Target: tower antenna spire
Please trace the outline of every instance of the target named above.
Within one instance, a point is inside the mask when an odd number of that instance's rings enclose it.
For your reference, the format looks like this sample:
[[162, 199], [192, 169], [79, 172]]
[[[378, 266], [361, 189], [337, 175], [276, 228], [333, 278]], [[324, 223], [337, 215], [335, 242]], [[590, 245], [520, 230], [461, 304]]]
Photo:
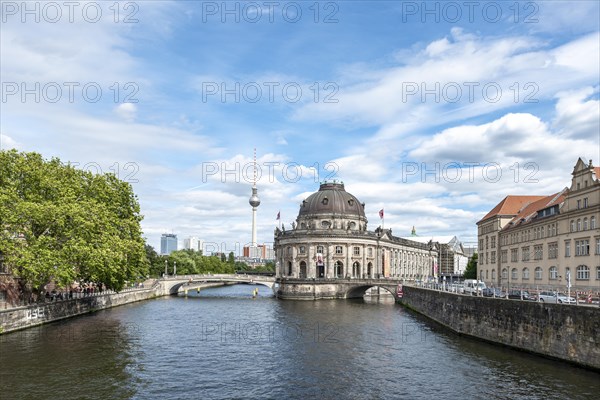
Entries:
[[254, 148], [253, 164], [254, 172], [252, 189], [252, 193], [249, 202], [252, 208], [252, 234], [251, 247], [254, 249], [251, 251], [256, 251], [257, 243], [257, 233], [256, 218], [257, 208], [260, 204], [260, 200], [258, 196], [258, 193], [256, 185], [257, 175], [256, 152], [256, 148]]
[[257, 172], [256, 163], [256, 148], [254, 148], [253, 165], [253, 187], [256, 187]]

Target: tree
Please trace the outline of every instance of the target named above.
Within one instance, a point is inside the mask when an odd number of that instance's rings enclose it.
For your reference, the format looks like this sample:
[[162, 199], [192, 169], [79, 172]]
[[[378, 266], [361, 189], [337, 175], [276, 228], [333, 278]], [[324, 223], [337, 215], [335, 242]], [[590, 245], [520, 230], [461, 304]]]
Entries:
[[71, 284], [77, 279], [103, 283], [109, 288], [120, 290], [126, 282], [148, 274], [148, 263], [140, 225], [142, 219], [137, 198], [129, 184], [119, 180], [112, 174], [93, 174], [62, 163], [56, 157], [46, 162], [39, 153], [22, 153], [12, 151], [0, 151], [0, 245], [5, 257], [4, 263], [31, 288], [37, 288], [52, 280], [62, 287]]
[[466, 267], [465, 271], [463, 275], [464, 279], [478, 279], [477, 275], [478, 254], [474, 253], [472, 257], [470, 259]]
[[235, 257], [233, 252], [230, 252], [228, 256], [228, 264], [232, 265], [232, 267], [235, 263]]

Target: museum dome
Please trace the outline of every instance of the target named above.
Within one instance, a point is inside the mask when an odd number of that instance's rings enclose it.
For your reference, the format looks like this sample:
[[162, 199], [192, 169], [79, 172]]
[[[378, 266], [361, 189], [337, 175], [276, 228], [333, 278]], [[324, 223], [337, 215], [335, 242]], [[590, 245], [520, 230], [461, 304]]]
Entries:
[[345, 191], [344, 184], [341, 183], [335, 182], [326, 182], [321, 184], [318, 191], [312, 194], [301, 203], [298, 218], [307, 217], [336, 216], [366, 221], [364, 206], [355, 196]]

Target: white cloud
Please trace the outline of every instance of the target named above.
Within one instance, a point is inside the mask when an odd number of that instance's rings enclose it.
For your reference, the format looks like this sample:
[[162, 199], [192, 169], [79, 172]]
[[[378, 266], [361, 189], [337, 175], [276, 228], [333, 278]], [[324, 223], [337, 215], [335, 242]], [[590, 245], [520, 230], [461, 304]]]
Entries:
[[17, 149], [21, 149], [22, 145], [13, 139], [9, 136], [3, 133], [0, 133], [0, 150]]
[[137, 108], [135, 104], [131, 103], [124, 103], [115, 107], [115, 112], [119, 117], [128, 122], [133, 122], [136, 118], [137, 112]]

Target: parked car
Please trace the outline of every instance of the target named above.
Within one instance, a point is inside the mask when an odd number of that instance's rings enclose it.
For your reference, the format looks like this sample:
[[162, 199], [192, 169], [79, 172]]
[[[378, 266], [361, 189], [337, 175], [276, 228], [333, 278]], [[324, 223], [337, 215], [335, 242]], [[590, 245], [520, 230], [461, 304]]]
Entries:
[[486, 288], [482, 290], [482, 295], [485, 297], [505, 297], [506, 295], [503, 291], [498, 288]]
[[576, 304], [576, 300], [574, 297], [570, 297], [563, 293], [558, 293], [557, 298], [557, 302], [559, 303]]
[[479, 280], [471, 279], [466, 279], [463, 284], [464, 284], [464, 293], [466, 294], [477, 295], [481, 294], [482, 290], [486, 288], [486, 284], [483, 281]]
[[555, 303], [564, 304], [562, 303], [571, 304], [576, 304], [576, 301], [574, 297], [570, 297], [563, 293], [559, 293], [550, 291], [542, 291], [539, 295], [540, 302], [549, 303]]
[[543, 291], [539, 293], [538, 297], [540, 302], [549, 303], [557, 303], [557, 299], [556, 292], [548, 291]]
[[510, 290], [508, 293], [508, 298], [511, 299], [517, 299], [522, 300], [535, 301], [536, 299], [534, 296], [530, 295], [528, 291], [514, 290]]

